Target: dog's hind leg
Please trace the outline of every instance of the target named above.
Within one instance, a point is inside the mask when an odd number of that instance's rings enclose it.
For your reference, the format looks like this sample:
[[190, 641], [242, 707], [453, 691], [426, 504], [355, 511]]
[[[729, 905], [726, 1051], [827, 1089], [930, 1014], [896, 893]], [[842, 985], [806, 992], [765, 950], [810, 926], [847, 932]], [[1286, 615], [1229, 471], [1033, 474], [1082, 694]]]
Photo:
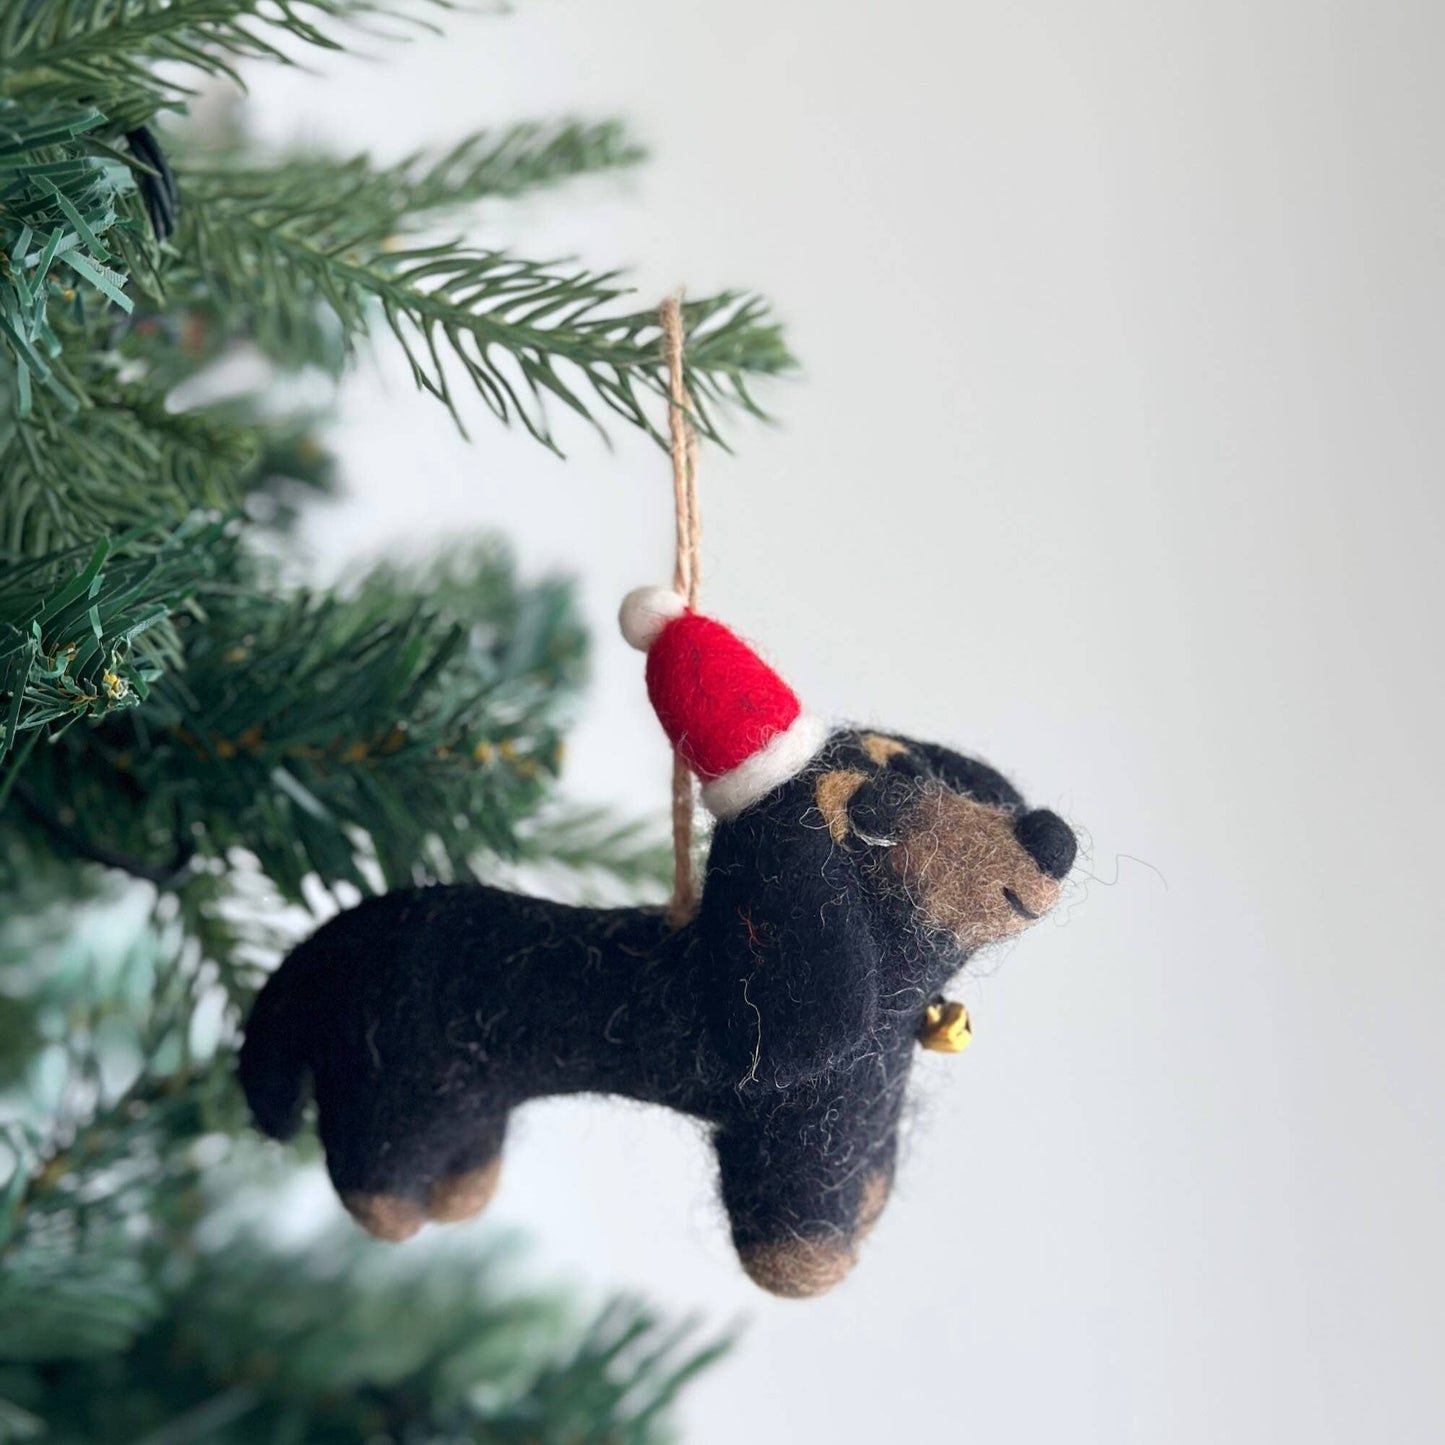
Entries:
[[503, 1105], [479, 1106], [477, 1100], [428, 1099], [429, 1108], [404, 1107], [388, 1089], [353, 1083], [342, 1093], [323, 1084], [318, 1088], [319, 1130], [331, 1179], [347, 1210], [374, 1237], [397, 1242], [410, 1238], [426, 1221], [453, 1222], [474, 1216], [491, 1200], [499, 1179], [507, 1110]]
[[501, 1169], [501, 1151], [507, 1123], [507, 1112], [501, 1111], [493, 1115], [470, 1121], [455, 1137], [443, 1170], [429, 1184], [425, 1201], [427, 1217], [434, 1222], [449, 1223], [474, 1217], [489, 1204], [499, 1184]]

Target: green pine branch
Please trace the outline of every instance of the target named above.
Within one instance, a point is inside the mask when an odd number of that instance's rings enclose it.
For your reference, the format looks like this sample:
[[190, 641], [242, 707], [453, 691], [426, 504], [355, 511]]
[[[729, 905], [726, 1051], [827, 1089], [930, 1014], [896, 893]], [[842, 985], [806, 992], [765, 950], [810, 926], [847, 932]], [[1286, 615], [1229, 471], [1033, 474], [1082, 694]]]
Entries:
[[445, 0], [258, 0], [68, 0], [26, 0], [8, 7], [0, 23], [0, 93], [13, 95], [40, 92], [56, 97], [90, 96], [113, 118], [141, 97], [150, 97], [149, 110], [189, 93], [177, 73], [156, 69], [158, 63], [241, 82], [234, 62], [255, 58], [291, 64], [287, 40], [333, 51], [343, 48], [336, 32], [386, 18], [420, 25], [419, 8], [445, 5]]
[[318, 433], [328, 418], [315, 409], [276, 413], [264, 412], [252, 398], [243, 397], [208, 407], [201, 413], [182, 413], [184, 419], [195, 417], [206, 426], [257, 437], [260, 448], [255, 464], [244, 476], [246, 512], [252, 523], [278, 537], [290, 532], [306, 504], [335, 496], [339, 489], [338, 460]]
[[453, 207], [489, 197], [514, 197], [579, 176], [633, 166], [645, 159], [646, 152], [619, 121], [588, 122], [568, 120], [554, 123], [524, 122], [497, 132], [485, 131], [466, 138], [437, 159], [420, 152], [380, 174], [393, 180], [400, 215]]
[[[367, 336], [378, 313], [400, 344], [418, 386], [436, 397], [461, 421], [452, 373], [459, 372], [499, 420], [521, 423], [536, 439], [556, 449], [546, 404], [551, 400], [591, 421], [596, 402], [662, 441], [658, 420], [645, 402], [666, 396], [666, 378], [655, 311], [619, 311], [617, 303], [631, 294], [613, 276], [535, 263], [506, 254], [445, 244], [397, 249], [382, 228], [358, 225], [343, 191], [239, 198], [213, 179], [195, 182], [180, 241], [192, 284], [271, 351], [283, 355], [296, 337], [313, 334], [318, 310], [329, 313], [349, 338]], [[685, 305], [686, 373], [702, 433], [718, 440], [711, 409], [731, 403], [761, 415], [750, 389], [755, 378], [783, 373], [794, 365], [765, 304], [756, 297], [727, 292]]]
[[[144, 706], [33, 753], [26, 771], [28, 821], [80, 857], [132, 860], [131, 871], [150, 877], [171, 867], [182, 843], [200, 858], [224, 858], [236, 846], [249, 851], [284, 894], [299, 900], [306, 876], [369, 890], [374, 866], [387, 886], [469, 873], [475, 856], [516, 854], [518, 823], [539, 806], [556, 771], [563, 724], [581, 672], [584, 645], [568, 589], [555, 583], [519, 586], [505, 557], [494, 552], [430, 567], [425, 590], [414, 575], [381, 568], [350, 594], [281, 594], [244, 570], [223, 588], [202, 589], [197, 617], [181, 630], [184, 663], [152, 682]], [[46, 820], [81, 819], [81, 847]]]
[[[660, 1445], [672, 1437], [666, 1416], [681, 1387], [725, 1352], [726, 1342], [696, 1344], [692, 1329], [667, 1325], [635, 1303], [617, 1302], [580, 1327], [554, 1296], [520, 1290], [510, 1277], [515, 1247], [505, 1242], [426, 1253], [380, 1251], [350, 1235], [324, 1234], [301, 1249], [279, 1250], [248, 1231], [186, 1251], [171, 1267], [146, 1316], [137, 1310], [125, 1349], [18, 1358], [0, 1377], [11, 1416], [39, 1422], [51, 1439], [112, 1439], [242, 1445], [255, 1440], [400, 1441], [421, 1445], [482, 1441], [503, 1445]], [[113, 1272], [97, 1272], [98, 1307], [132, 1297], [136, 1285]], [[77, 1277], [59, 1274], [67, 1295], [39, 1310], [52, 1340]]]
[[50, 101], [26, 106], [0, 100], [0, 344], [0, 355], [13, 363], [14, 411], [22, 417], [30, 413], [34, 389], [43, 386], [72, 411], [81, 403], [75, 384], [67, 379], [52, 312], [63, 307], [83, 323], [89, 297], [92, 309], [131, 311], [134, 301], [125, 293], [126, 274], [117, 268], [127, 253], [112, 230], [135, 225], [131, 169], [109, 153], [96, 153], [105, 118], [97, 109]]
[[[203, 962], [176, 928], [148, 924], [134, 893], [111, 883], [92, 893], [82, 878], [70, 898], [9, 915], [0, 928], [0, 992], [26, 1003], [25, 1028], [14, 1034], [16, 1078], [7, 1079], [6, 1126], [0, 1133], [0, 1375], [6, 1361], [86, 1358], [122, 1349], [162, 1308], [156, 1254], [195, 1219], [195, 1191], [206, 1166], [195, 1150], [198, 1140], [218, 1130], [232, 1135], [244, 1127], [225, 1056], [200, 1041], [195, 1023], [214, 984]], [[23, 883], [10, 896], [33, 891]]]
[[234, 546], [220, 524], [198, 520], [164, 533], [137, 532], [0, 568], [0, 707], [0, 801], [7, 795], [24, 760], [26, 734], [33, 741], [46, 729], [51, 741], [81, 719], [93, 721], [140, 704], [154, 682], [179, 660], [179, 643], [171, 618], [215, 572]]
[[[377, 167], [367, 155], [342, 159], [305, 153], [261, 164], [246, 151], [225, 151], [181, 163], [182, 184], [189, 203], [206, 206], [206, 215], [190, 218], [178, 241], [182, 253], [164, 272], [172, 298], [187, 303], [218, 341], [237, 336], [255, 340], [286, 368], [317, 366], [338, 376], [349, 360], [351, 345], [379, 309], [363, 287], [341, 286], [324, 259], [367, 251], [380, 254], [401, 250], [400, 236], [414, 236], [444, 216], [489, 197], [510, 197], [586, 174], [637, 163], [643, 153], [618, 122], [525, 123], [496, 132], [478, 132], [439, 156], [420, 151], [391, 166]], [[269, 261], [262, 282], [244, 272], [256, 255]], [[293, 249], [299, 246], [312, 262], [297, 269]], [[225, 234], [234, 218], [246, 229], [239, 235]], [[217, 273], [227, 283], [216, 292]]]
[[81, 543], [99, 531], [112, 532], [162, 521], [176, 523], [195, 507], [232, 508], [240, 503], [263, 454], [266, 434], [260, 425], [232, 421], [213, 411], [172, 412], [144, 386], [118, 383], [109, 371], [98, 375], [83, 392], [86, 403], [78, 415], [52, 397], [37, 395], [29, 416], [0, 416], [0, 555], [33, 555]]
[[572, 119], [553, 122], [524, 122], [496, 131], [478, 131], [440, 154], [420, 150], [389, 166], [378, 166], [366, 155], [343, 158], [307, 153], [284, 155], [263, 163], [252, 151], [183, 158], [187, 187], [225, 196], [230, 203], [282, 207], [323, 197], [334, 214], [337, 239], [343, 244], [385, 240], [399, 229], [415, 231], [431, 216], [495, 197], [514, 197], [585, 175], [637, 165], [647, 153], [619, 121], [590, 122]]
[[162, 1077], [149, 1074], [98, 1108], [42, 1153], [36, 1149], [40, 1131], [10, 1128], [0, 1144], [0, 1366], [18, 1360], [82, 1359], [122, 1349], [161, 1311], [157, 1252], [194, 1222], [206, 1163], [195, 1151], [199, 1140], [216, 1134], [219, 1121], [233, 1134], [241, 1129], [240, 1111], [231, 1099], [230, 1066], [215, 1059], [204, 1069]]

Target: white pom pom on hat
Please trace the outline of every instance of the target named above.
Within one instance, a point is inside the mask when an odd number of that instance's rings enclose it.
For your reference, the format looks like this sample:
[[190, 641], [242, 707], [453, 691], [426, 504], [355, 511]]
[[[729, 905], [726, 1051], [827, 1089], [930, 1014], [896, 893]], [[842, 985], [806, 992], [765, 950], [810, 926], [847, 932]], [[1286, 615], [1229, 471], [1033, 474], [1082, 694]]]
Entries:
[[638, 651], [647, 652], [668, 622], [684, 615], [687, 609], [684, 599], [672, 589], [656, 586], [644, 586], [633, 589], [624, 597], [619, 610], [619, 626], [625, 640]]

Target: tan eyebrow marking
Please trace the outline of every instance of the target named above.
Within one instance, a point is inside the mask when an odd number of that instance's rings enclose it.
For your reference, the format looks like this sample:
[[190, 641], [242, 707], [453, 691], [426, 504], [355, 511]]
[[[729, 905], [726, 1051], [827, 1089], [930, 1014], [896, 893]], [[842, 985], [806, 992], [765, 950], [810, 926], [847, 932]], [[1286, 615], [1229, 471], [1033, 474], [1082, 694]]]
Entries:
[[838, 770], [823, 774], [814, 786], [817, 806], [827, 824], [830, 834], [835, 842], [842, 843], [851, 829], [847, 810], [852, 797], [867, 779], [867, 774], [852, 770]]
[[908, 754], [909, 750], [904, 744], [894, 739], [875, 734], [865, 734], [860, 737], [860, 744], [871, 760], [880, 767], [886, 766], [889, 760], [895, 756]]

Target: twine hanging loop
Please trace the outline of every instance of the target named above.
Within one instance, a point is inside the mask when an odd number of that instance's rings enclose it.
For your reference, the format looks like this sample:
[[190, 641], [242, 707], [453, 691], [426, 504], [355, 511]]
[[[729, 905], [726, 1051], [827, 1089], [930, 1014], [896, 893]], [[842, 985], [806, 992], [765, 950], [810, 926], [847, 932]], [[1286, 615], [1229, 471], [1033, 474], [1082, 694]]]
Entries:
[[[680, 292], [665, 299], [659, 310], [662, 345], [668, 380], [670, 456], [672, 464], [675, 519], [675, 554], [673, 587], [691, 610], [697, 607], [700, 585], [700, 514], [697, 491], [698, 440], [684, 374], [684, 330]], [[697, 887], [692, 858], [695, 786], [692, 770], [674, 750], [672, 782], [672, 827], [675, 881], [667, 916], [676, 927], [693, 918], [697, 907]]]

